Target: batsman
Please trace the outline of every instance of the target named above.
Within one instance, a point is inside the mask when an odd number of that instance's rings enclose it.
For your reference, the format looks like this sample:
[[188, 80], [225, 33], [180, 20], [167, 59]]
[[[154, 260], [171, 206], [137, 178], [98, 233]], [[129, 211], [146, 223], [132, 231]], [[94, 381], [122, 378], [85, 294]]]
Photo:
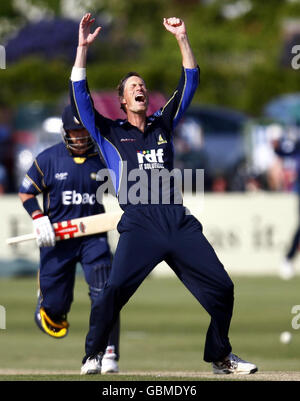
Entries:
[[[32, 219], [33, 226], [40, 251], [39, 286], [39, 293], [35, 316], [35, 322], [42, 331], [53, 338], [58, 339], [65, 337], [70, 327], [66, 317], [72, 305], [77, 262], [81, 264], [86, 281], [89, 287], [89, 294], [92, 304], [103, 287], [110, 273], [112, 259], [106, 233], [97, 234], [69, 239], [65, 241], [56, 241], [52, 223], [104, 213], [104, 206], [96, 200], [96, 194], [99, 184], [96, 179], [100, 169], [104, 168], [94, 143], [88, 132], [74, 116], [69, 105], [64, 110], [62, 116], [62, 133], [63, 141], [45, 150], [39, 154], [23, 179], [19, 192], [19, 196], [25, 209]], [[100, 373], [118, 373], [120, 322], [119, 315], [110, 333]], [[43, 207], [41, 210], [36, 196], [41, 193], [43, 197]]]

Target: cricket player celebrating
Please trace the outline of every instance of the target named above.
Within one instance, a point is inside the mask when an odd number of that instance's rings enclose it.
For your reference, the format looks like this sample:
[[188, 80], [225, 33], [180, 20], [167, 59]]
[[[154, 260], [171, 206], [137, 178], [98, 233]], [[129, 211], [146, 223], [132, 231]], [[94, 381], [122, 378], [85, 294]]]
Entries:
[[[19, 195], [24, 207], [33, 220], [33, 225], [40, 251], [40, 264], [39, 277], [40, 293], [35, 314], [35, 320], [39, 328], [45, 333], [54, 338], [62, 338], [67, 335], [69, 326], [66, 317], [70, 309], [73, 298], [76, 264], [81, 263], [86, 281], [89, 287], [89, 293], [92, 305], [104, 286], [111, 269], [111, 256], [106, 233], [70, 239], [56, 242], [52, 223], [103, 213], [104, 209], [103, 205], [96, 200], [96, 192], [100, 184], [96, 180], [96, 175], [104, 166], [100, 159], [99, 154], [95, 149], [95, 145], [87, 130], [74, 117], [71, 107], [67, 106], [64, 110], [62, 117], [63, 126], [62, 131], [64, 141], [49, 148], [39, 154], [24, 178], [20, 188]], [[118, 373], [119, 345], [119, 335], [120, 327], [118, 318], [108, 334], [106, 350], [102, 365], [102, 373]], [[41, 210], [36, 197], [39, 193], [43, 193], [43, 213]], [[86, 374], [90, 373], [87, 369]]]
[[[89, 45], [94, 42], [102, 27], [99, 27], [91, 34], [91, 26], [94, 20], [89, 13], [82, 18], [79, 28], [79, 41], [70, 83], [73, 111], [97, 143], [115, 184], [115, 191], [124, 213], [118, 225], [120, 236], [112, 266], [112, 270], [104, 289], [98, 295], [91, 308], [90, 325], [86, 340], [86, 353], [84, 357], [81, 372], [89, 370], [99, 370], [109, 333], [120, 311], [146, 277], [158, 263], [165, 260], [179, 278], [211, 316], [211, 322], [207, 333], [204, 354], [204, 360], [212, 363], [214, 373], [219, 374], [229, 373], [248, 374], [256, 372], [258, 367], [233, 355], [228, 336], [233, 306], [233, 283], [202, 232], [202, 225], [195, 217], [187, 213], [182, 202], [178, 202], [174, 182], [161, 183], [156, 202], [150, 202], [154, 190], [151, 186], [151, 172], [170, 172], [173, 168], [173, 157], [172, 132], [191, 101], [199, 82], [199, 70], [189, 42], [184, 22], [178, 18], [164, 19], [163, 26], [176, 38], [182, 57], [182, 68], [181, 77], [177, 88], [164, 107], [151, 116], [147, 116], [148, 92], [145, 82], [137, 73], [129, 73], [119, 84], [119, 96], [121, 107], [126, 112], [126, 119], [113, 121], [104, 117], [95, 110], [88, 88], [86, 77], [86, 59]], [[131, 197], [136, 184], [130, 177], [143, 170], [143, 183], [139, 189], [143, 194], [142, 201], [136, 202], [136, 197]], [[168, 201], [164, 201], [165, 192], [169, 194]], [[143, 185], [148, 186], [145, 192]]]

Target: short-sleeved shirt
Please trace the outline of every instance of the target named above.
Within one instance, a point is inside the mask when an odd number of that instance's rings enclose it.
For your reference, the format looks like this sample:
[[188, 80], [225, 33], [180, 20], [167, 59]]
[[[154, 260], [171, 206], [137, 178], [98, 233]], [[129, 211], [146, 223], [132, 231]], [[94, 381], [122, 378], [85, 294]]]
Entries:
[[105, 167], [100, 159], [98, 152], [94, 150], [83, 157], [72, 156], [63, 142], [46, 149], [38, 155], [22, 181], [19, 192], [36, 195], [43, 194], [43, 205], [44, 213], [49, 216], [52, 223], [80, 217], [84, 217], [104, 212], [104, 206], [100, 203], [102, 199], [97, 199], [97, 190], [99, 185], [97, 172]]

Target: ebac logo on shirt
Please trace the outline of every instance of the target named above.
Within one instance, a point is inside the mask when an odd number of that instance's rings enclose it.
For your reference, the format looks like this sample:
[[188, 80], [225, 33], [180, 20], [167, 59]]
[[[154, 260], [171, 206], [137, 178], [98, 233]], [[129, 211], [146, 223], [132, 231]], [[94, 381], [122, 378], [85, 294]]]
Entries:
[[137, 156], [139, 167], [139, 169], [145, 169], [143, 170], [153, 169], [157, 169], [164, 168], [164, 162], [163, 158], [164, 154], [162, 147], [161, 149], [142, 150], [142, 151], [138, 150], [137, 152]]
[[70, 191], [63, 191], [62, 194], [62, 201], [63, 205], [74, 205], [87, 204], [94, 205], [96, 201], [96, 195], [94, 194], [82, 193], [84, 194], [79, 193], [74, 190], [73, 191], [69, 190]]

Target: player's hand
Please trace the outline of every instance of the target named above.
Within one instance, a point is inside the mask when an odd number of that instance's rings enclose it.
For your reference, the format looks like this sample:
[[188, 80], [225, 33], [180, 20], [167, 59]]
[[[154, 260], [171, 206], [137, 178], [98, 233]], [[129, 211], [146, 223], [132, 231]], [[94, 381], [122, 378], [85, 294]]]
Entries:
[[54, 230], [48, 216], [43, 216], [33, 220], [33, 228], [36, 235], [36, 240], [39, 247], [43, 247], [54, 246], [56, 242]]
[[97, 27], [94, 32], [95, 33], [91, 33], [91, 25], [95, 22], [95, 18], [92, 18], [91, 14], [87, 12], [83, 17], [80, 22], [79, 29], [79, 35], [78, 46], [88, 46], [92, 43], [93, 43], [96, 38], [98, 35], [101, 29], [101, 27]]
[[173, 18], [164, 18], [163, 20], [163, 24], [165, 27], [167, 31], [171, 32], [174, 36], [178, 37], [181, 35], [186, 35], [186, 28], [183, 20], [179, 19], [181, 18], [171, 17]]

